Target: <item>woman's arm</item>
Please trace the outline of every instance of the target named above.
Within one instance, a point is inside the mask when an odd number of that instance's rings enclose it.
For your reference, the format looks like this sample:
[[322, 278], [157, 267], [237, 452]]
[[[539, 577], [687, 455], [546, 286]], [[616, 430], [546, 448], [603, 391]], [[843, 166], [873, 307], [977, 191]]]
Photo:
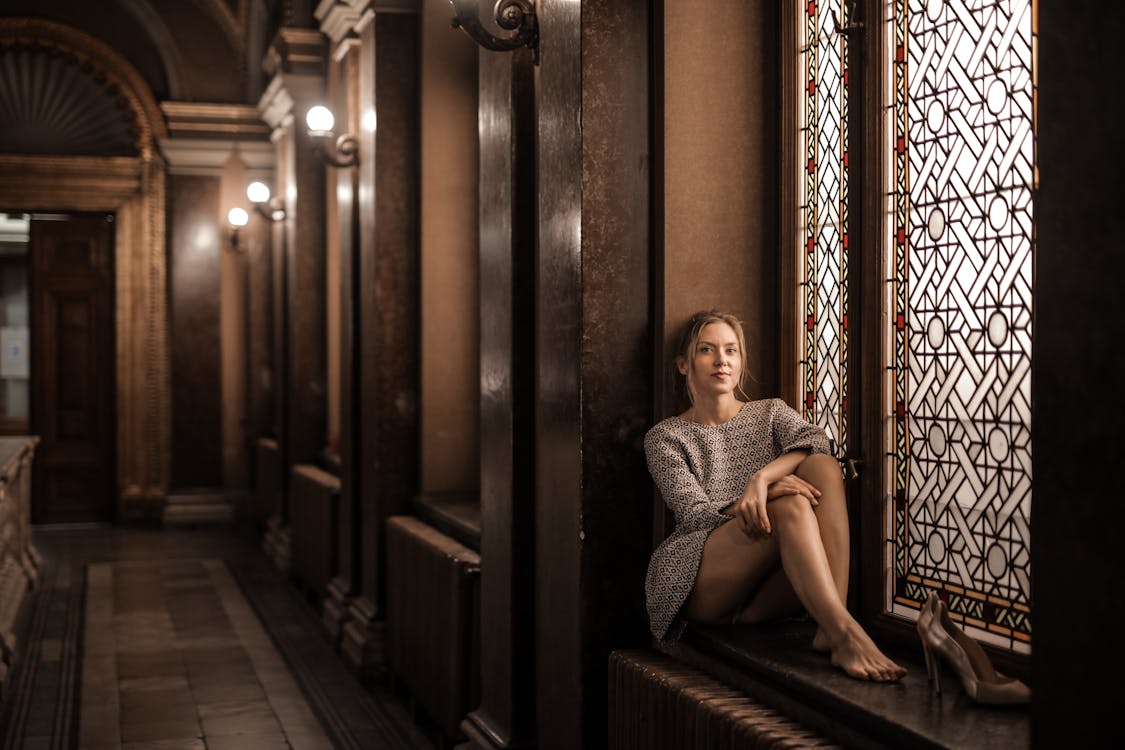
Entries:
[[793, 450], [778, 457], [751, 475], [742, 494], [726, 511], [737, 519], [745, 532], [755, 538], [767, 536], [772, 532], [766, 506], [769, 500], [788, 494], [804, 495], [815, 506], [818, 502], [819, 490], [793, 474], [796, 468], [809, 454], [807, 450]]
[[800, 414], [779, 399], [774, 399], [770, 404], [770, 425], [776, 458], [748, 479], [746, 488], [738, 500], [729, 509], [739, 520], [745, 532], [753, 537], [765, 536], [771, 532], [766, 506], [769, 499], [788, 494], [804, 495], [815, 505], [819, 491], [791, 474], [810, 453], [830, 453], [827, 437], [822, 429], [805, 421]]
[[666, 505], [673, 511], [677, 524], [686, 530], [709, 529], [727, 520], [719, 511], [689, 467], [683, 448], [669, 435], [653, 428], [646, 436], [644, 444], [648, 467]]

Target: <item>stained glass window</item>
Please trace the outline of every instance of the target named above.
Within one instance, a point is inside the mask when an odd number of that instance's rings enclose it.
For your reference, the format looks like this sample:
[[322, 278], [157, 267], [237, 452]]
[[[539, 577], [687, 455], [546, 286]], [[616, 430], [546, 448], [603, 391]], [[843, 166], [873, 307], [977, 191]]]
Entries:
[[887, 306], [891, 322], [887, 343], [887, 531], [887, 611], [912, 619], [930, 589], [940, 592], [954, 616], [973, 637], [1020, 652], [1030, 652], [1030, 560], [1031, 446], [1030, 401], [1035, 103], [1033, 0], [892, 0], [887, 4], [888, 102], [885, 119], [889, 150], [887, 208]]
[[803, 102], [799, 143], [803, 149], [799, 167], [802, 185], [799, 236], [799, 299], [802, 333], [799, 350], [800, 393], [804, 418], [820, 426], [837, 442], [841, 453], [847, 450], [848, 434], [846, 416], [847, 395], [848, 307], [847, 280], [849, 171], [848, 164], [848, 51], [846, 34], [835, 33], [835, 22], [845, 12], [839, 0], [814, 0], [799, 6], [801, 98]]

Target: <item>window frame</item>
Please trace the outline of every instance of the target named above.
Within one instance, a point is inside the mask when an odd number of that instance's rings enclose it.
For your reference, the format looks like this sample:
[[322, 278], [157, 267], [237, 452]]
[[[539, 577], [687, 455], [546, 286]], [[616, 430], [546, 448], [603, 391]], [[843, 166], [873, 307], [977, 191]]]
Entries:
[[[916, 649], [920, 648], [913, 623], [883, 612], [884, 589], [883, 550], [886, 540], [884, 499], [889, 491], [885, 485], [883, 402], [885, 398], [884, 349], [890, 312], [884, 307], [884, 261], [890, 248], [886, 217], [887, 136], [883, 111], [888, 93], [887, 54], [885, 13], [893, 7], [893, 0], [860, 0], [855, 15], [865, 25], [849, 34], [848, 91], [849, 103], [848, 143], [849, 165], [849, 287], [848, 392], [849, 458], [859, 461], [859, 478], [847, 484], [852, 546], [850, 608], [876, 641]], [[801, 78], [798, 15], [808, 3], [792, 0], [784, 4], [779, 20], [780, 130], [779, 241], [781, 396], [792, 405], [798, 405], [800, 391], [798, 267], [800, 188], [798, 179], [800, 160], [799, 117]], [[1031, 673], [1031, 656], [981, 644], [1000, 671], [1026, 679]]]

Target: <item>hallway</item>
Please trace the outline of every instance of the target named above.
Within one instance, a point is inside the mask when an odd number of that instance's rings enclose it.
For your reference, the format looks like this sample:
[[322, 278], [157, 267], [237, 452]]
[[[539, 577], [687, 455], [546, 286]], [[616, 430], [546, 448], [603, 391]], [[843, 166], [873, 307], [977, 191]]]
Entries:
[[[463, 750], [691, 750], [838, 745], [859, 749], [1125, 747], [1124, 688], [1107, 691], [1094, 671], [1125, 674], [1123, 505], [1113, 467], [1125, 461], [1125, 318], [1118, 305], [1125, 268], [1120, 222], [1124, 67], [1125, 3], [992, 0], [231, 0], [0, 0], [0, 496], [0, 748], [459, 748]], [[709, 612], [688, 604], [709, 598], [716, 534], [747, 554]], [[893, 684], [854, 679], [894, 673], [875, 649], [909, 671]], [[807, 452], [833, 456], [814, 477], [800, 476]], [[813, 620], [772, 620], [795, 609], [788, 583]], [[996, 708], [982, 684], [1021, 704]]]
[[313, 612], [247, 540], [227, 530], [160, 531], [99, 529], [38, 532], [34, 540], [45, 558], [41, 584], [29, 598], [18, 631], [23, 657], [14, 669], [1, 726], [4, 748], [72, 748], [164, 748], [168, 750], [319, 748], [431, 748], [402, 704], [377, 681], [364, 691], [332, 651]]

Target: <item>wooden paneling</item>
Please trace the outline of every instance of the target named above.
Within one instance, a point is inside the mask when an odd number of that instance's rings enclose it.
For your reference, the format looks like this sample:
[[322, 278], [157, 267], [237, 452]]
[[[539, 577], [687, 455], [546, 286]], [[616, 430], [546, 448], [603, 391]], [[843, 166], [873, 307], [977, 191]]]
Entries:
[[581, 4], [545, 0], [537, 6], [542, 31], [541, 62], [538, 78], [538, 248], [536, 338], [536, 621], [538, 742], [541, 749], [602, 746], [606, 736], [606, 664], [612, 648], [648, 641], [642, 605], [643, 576], [649, 552], [650, 498], [640, 444], [651, 422], [650, 319], [651, 210], [649, 60], [649, 4], [641, 0], [597, 0]]
[[34, 521], [40, 523], [110, 521], [114, 519], [114, 468], [116, 463], [113, 358], [114, 344], [112, 246], [112, 215], [72, 215], [65, 220], [33, 218], [31, 232], [32, 277], [31, 282], [31, 428], [42, 440], [35, 465]]
[[1125, 600], [1117, 594], [1125, 564], [1125, 546], [1120, 542], [1125, 512], [1117, 469], [1125, 463], [1125, 358], [1120, 344], [1125, 337], [1125, 322], [1120, 303], [1125, 267], [1120, 220], [1121, 177], [1125, 172], [1125, 154], [1116, 146], [1125, 114], [1125, 102], [1114, 93], [1125, 89], [1125, 70], [1118, 59], [1116, 42], [1125, 32], [1125, 5], [1076, 0], [1065, 4], [1038, 2], [1038, 112], [1036, 224], [1032, 374], [1032, 461], [1031, 550], [1034, 641], [1032, 655], [1032, 747], [1036, 750], [1058, 747], [1119, 747], [1125, 745], [1125, 726], [1119, 718], [1121, 689], [1107, 688], [1125, 666], [1120, 624], [1125, 621]]
[[521, 747], [534, 741], [534, 692], [526, 689], [535, 679], [533, 631], [526, 613], [534, 606], [535, 386], [535, 159], [533, 60], [529, 50], [503, 56], [483, 50], [479, 55], [480, 243], [480, 400], [480, 452], [481, 554], [488, 561], [481, 578], [481, 646], [482, 684], [481, 705], [467, 718], [465, 731], [482, 747]]

